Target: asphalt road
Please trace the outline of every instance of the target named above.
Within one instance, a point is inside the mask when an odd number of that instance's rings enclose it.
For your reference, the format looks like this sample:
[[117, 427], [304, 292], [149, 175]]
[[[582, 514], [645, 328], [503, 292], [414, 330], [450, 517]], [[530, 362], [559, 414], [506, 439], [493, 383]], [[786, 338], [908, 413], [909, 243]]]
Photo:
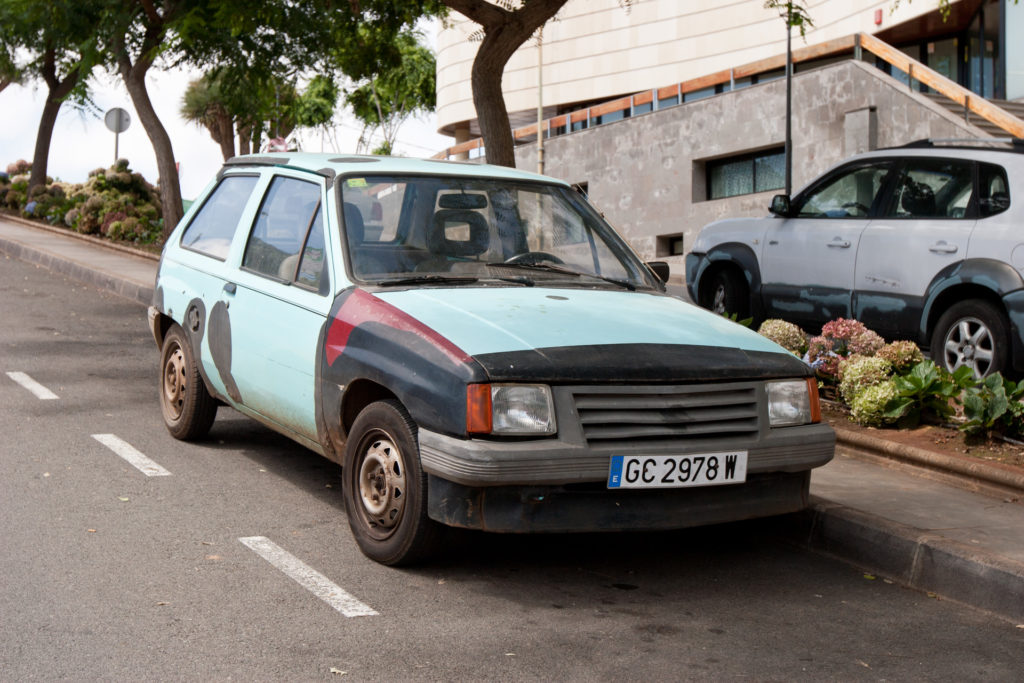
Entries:
[[[857, 569], [774, 541], [771, 524], [754, 523], [662, 534], [517, 537], [460, 534], [451, 539], [446, 556], [430, 566], [405, 571], [382, 567], [362, 558], [347, 530], [337, 466], [224, 408], [207, 443], [184, 444], [171, 439], [163, 427], [157, 397], [158, 355], [139, 305], [0, 255], [0, 673], [0, 680], [659, 680], [739, 678], [761, 680], [1021, 680], [1024, 676], [1024, 630], [989, 615], [869, 577]], [[150, 477], [95, 437], [110, 434], [129, 445], [168, 473]], [[21, 372], [58, 397], [40, 400], [23, 376]], [[328, 581], [310, 589], [277, 568], [290, 565], [301, 582]], [[273, 564], [249, 546], [271, 547]]]

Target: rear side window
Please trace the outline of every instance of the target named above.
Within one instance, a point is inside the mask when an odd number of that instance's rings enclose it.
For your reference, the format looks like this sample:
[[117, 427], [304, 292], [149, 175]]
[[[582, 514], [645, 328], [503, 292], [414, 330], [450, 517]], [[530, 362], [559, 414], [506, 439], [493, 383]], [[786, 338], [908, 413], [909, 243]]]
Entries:
[[923, 158], [908, 160], [896, 183], [886, 216], [897, 218], [963, 218], [967, 216], [973, 195], [973, 162], [968, 160]]
[[321, 205], [321, 190], [318, 184], [286, 177], [276, 177], [271, 183], [262, 203], [248, 242], [242, 264], [244, 268], [287, 282], [294, 282], [313, 289], [319, 289], [324, 265], [324, 244]]
[[1006, 173], [1003, 168], [994, 164], [979, 163], [979, 208], [981, 217], [988, 217], [1006, 211], [1010, 205], [1010, 192]]
[[257, 176], [226, 176], [218, 185], [204, 203], [183, 234], [181, 242], [183, 247], [223, 260], [227, 255], [240, 218], [258, 180]]

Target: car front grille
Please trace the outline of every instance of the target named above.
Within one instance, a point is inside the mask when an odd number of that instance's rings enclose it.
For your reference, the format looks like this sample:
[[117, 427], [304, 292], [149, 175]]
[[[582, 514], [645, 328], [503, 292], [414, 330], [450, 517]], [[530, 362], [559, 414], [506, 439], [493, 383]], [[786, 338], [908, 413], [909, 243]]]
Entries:
[[585, 440], [591, 447], [613, 447], [641, 442], [647, 445], [668, 445], [694, 441], [711, 444], [720, 439], [734, 443], [739, 439], [756, 437], [759, 428], [757, 384], [738, 384], [682, 386], [572, 387], [573, 400]]

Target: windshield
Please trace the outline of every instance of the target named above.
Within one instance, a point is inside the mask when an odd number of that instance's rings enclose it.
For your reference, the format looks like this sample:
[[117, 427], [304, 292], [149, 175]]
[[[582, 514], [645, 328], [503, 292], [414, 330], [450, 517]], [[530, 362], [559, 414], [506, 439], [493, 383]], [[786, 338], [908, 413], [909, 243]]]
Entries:
[[651, 288], [656, 286], [647, 269], [609, 226], [574, 192], [561, 186], [480, 178], [368, 176], [344, 178], [341, 184], [344, 223], [351, 269], [357, 280], [378, 284], [504, 282], [523, 285], [594, 286], [636, 288]]

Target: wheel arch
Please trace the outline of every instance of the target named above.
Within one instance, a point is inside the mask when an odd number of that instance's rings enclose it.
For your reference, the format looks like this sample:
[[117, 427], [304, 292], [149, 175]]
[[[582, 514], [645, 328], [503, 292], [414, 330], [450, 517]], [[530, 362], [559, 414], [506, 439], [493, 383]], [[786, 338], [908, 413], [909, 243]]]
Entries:
[[748, 295], [750, 299], [751, 313], [757, 318], [764, 317], [760, 299], [761, 277], [757, 255], [748, 245], [741, 243], [723, 243], [712, 248], [704, 255], [703, 262], [695, 278], [694, 301], [699, 304], [705, 295], [702, 290], [715, 275], [724, 269], [733, 269], [741, 274], [748, 287]]
[[371, 404], [381, 400], [395, 400], [404, 407], [404, 403], [394, 392], [380, 383], [367, 379], [358, 379], [348, 384], [342, 396], [339, 416], [342, 436], [347, 440], [352, 426], [360, 412]]
[[938, 320], [949, 307], [958, 301], [969, 299], [982, 299], [994, 304], [1010, 324], [1014, 359], [1019, 358], [1018, 347], [1020, 346], [1018, 328], [1008, 310], [1004, 298], [1009, 294], [1024, 289], [1024, 278], [1009, 264], [991, 259], [973, 259], [954, 264], [937, 274], [928, 287], [918, 335], [922, 346], [928, 347]]

